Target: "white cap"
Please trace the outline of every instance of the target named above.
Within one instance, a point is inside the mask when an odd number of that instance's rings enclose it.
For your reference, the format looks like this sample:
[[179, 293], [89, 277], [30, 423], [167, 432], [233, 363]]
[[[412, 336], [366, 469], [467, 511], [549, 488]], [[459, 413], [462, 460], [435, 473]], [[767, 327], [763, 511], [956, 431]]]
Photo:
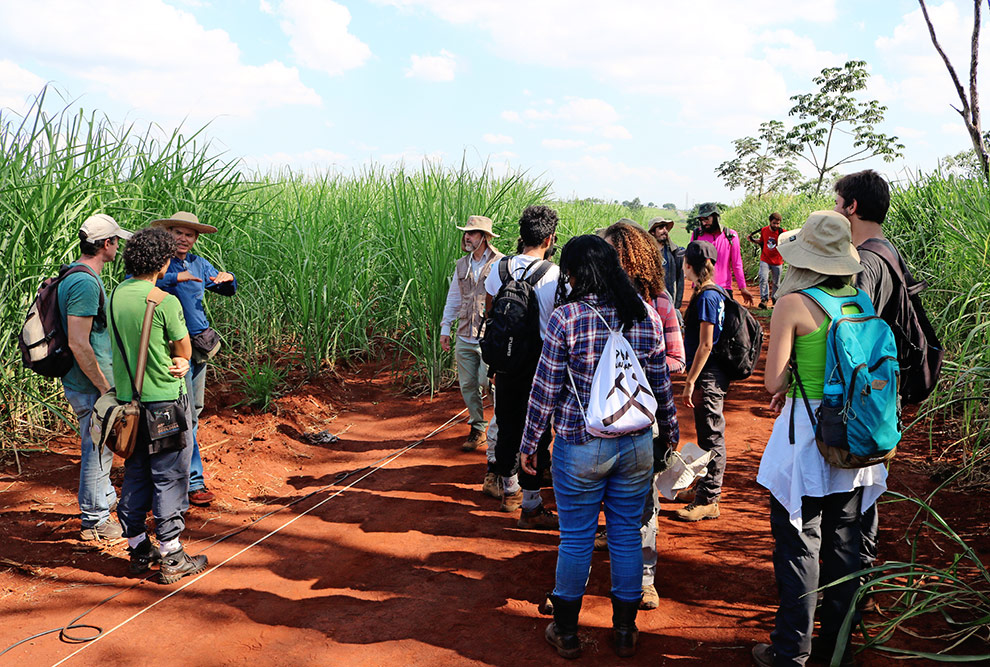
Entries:
[[118, 237], [123, 240], [129, 240], [133, 235], [132, 233], [122, 229], [112, 217], [106, 214], [94, 214], [85, 220], [80, 230], [81, 234], [86, 242], [95, 242], [114, 237]]

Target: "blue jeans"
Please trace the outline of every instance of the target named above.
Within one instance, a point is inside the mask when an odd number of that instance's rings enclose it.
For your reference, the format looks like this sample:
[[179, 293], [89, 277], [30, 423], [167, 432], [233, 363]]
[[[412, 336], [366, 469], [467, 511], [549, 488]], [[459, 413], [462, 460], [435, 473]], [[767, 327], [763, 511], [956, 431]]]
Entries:
[[555, 440], [552, 455], [553, 482], [560, 524], [560, 537], [554, 594], [566, 600], [574, 600], [583, 596], [590, 572], [594, 539], [600, 510], [604, 502], [610, 557], [612, 592], [615, 597], [624, 601], [640, 600], [642, 593], [643, 560], [640, 529], [645, 500], [652, 479], [653, 461], [653, 444], [651, 431], [638, 435], [629, 435], [616, 438], [596, 438], [583, 445], [571, 445], [559, 437]]
[[110, 507], [117, 501], [117, 495], [109, 478], [113, 460], [113, 452], [106, 448], [101, 452], [97, 452], [90, 434], [90, 427], [93, 410], [99, 395], [74, 391], [64, 388], [65, 395], [79, 421], [79, 426], [81, 437], [81, 455], [78, 499], [82, 528], [92, 528], [110, 519]]
[[202, 461], [200, 455], [197, 435], [199, 416], [204, 406], [206, 373], [207, 363], [190, 363], [190, 369], [185, 378], [187, 391], [190, 401], [190, 411], [192, 438], [193, 445], [191, 462], [189, 468], [189, 492], [205, 489], [205, 484]]

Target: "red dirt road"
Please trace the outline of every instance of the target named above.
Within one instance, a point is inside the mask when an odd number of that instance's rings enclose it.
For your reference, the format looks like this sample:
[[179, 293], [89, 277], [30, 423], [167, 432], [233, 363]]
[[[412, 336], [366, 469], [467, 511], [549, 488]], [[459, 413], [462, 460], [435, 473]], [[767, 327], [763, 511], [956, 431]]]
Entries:
[[[468, 426], [458, 422], [361, 479], [368, 470], [438, 428], [464, 407], [457, 391], [446, 391], [429, 400], [403, 395], [388, 374], [367, 367], [345, 380], [312, 385], [278, 401], [278, 414], [246, 414], [224, 407], [237, 400], [220, 392], [211, 395], [201, 429], [204, 463], [218, 499], [211, 508], [192, 508], [187, 517], [186, 546], [191, 553], [206, 552], [214, 569], [169, 587], [128, 577], [123, 543], [100, 551], [78, 541], [75, 494], [79, 446], [69, 437], [55, 443], [51, 452], [22, 457], [24, 473], [17, 475], [11, 458], [4, 459], [0, 484], [0, 518], [5, 536], [0, 544], [0, 650], [18, 640], [66, 624], [112, 594], [118, 595], [78, 622], [102, 627], [104, 635], [94, 642], [70, 645], [49, 634], [0, 655], [0, 665], [71, 665], [530, 665], [563, 664], [541, 636], [548, 621], [536, 608], [553, 583], [557, 534], [517, 530], [514, 517], [497, 511], [498, 502], [480, 494], [485, 454], [460, 452]], [[767, 493], [753, 481], [772, 423], [760, 374], [732, 388], [726, 410], [729, 455], [721, 519], [697, 524], [678, 523], [669, 518], [675, 505], [666, 504], [660, 518], [658, 587], [662, 607], [639, 615], [639, 655], [621, 664], [746, 665], [752, 644], [768, 640], [776, 599], [770, 556]], [[584, 656], [578, 664], [617, 664], [609, 642], [608, 554], [596, 553], [581, 619]], [[883, 559], [906, 552], [900, 538], [910, 513], [896, 506], [882, 518]], [[934, 485], [903, 458], [894, 464], [890, 488], [919, 492]], [[301, 434], [325, 429], [342, 434], [338, 444], [308, 445]], [[985, 518], [988, 504], [984, 496], [967, 499], [960, 515]], [[295, 500], [301, 501], [214, 545], [216, 537], [245, 527], [268, 512]], [[681, 405], [682, 442], [695, 439], [690, 412]], [[861, 656], [861, 664], [894, 664], [874, 651]], [[359, 471], [339, 483], [341, 474]], [[943, 496], [950, 507], [956, 496]]]

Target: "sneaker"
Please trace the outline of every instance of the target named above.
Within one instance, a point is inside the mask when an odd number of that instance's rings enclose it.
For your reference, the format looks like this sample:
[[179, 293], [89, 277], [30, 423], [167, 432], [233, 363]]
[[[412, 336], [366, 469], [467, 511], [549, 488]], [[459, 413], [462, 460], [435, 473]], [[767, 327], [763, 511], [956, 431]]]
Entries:
[[193, 505], [205, 507], [210, 505], [210, 504], [215, 498], [215, 494], [205, 488], [190, 491], [189, 496], [189, 503]]
[[171, 584], [186, 576], [197, 574], [206, 569], [208, 562], [207, 555], [200, 555], [193, 557], [188, 556], [181, 547], [178, 551], [170, 553], [162, 557], [160, 568], [160, 579], [163, 584]]
[[502, 493], [502, 503], [500, 507], [500, 511], [508, 513], [512, 513], [521, 508], [523, 496], [523, 492], [521, 489], [515, 493], [509, 494]]
[[122, 529], [119, 523], [112, 518], [108, 518], [103, 522], [95, 526], [87, 528], [83, 528], [80, 533], [80, 539], [84, 541], [117, 541], [122, 539]]
[[607, 532], [607, 527], [603, 525], [598, 527], [594, 539], [594, 544], [593, 549], [597, 551], [605, 551], [608, 549]]
[[466, 452], [476, 451], [481, 445], [485, 443], [486, 438], [483, 430], [475, 428], [472, 428], [468, 437], [462, 445], [462, 450]]
[[659, 596], [654, 584], [651, 584], [643, 587], [642, 598], [639, 605], [639, 609], [644, 610], [650, 610], [657, 609], [659, 605]]
[[547, 509], [541, 504], [538, 508], [531, 510], [522, 509], [520, 517], [516, 526], [522, 529], [545, 530], [559, 530], [559, 524], [558, 517], [551, 511]]
[[161, 563], [161, 555], [157, 547], [152, 544], [151, 540], [146, 537], [138, 546], [133, 548], [129, 547], [127, 549], [130, 556], [129, 571], [132, 576], [137, 576], [146, 572], [150, 569], [152, 565]]
[[501, 478], [496, 474], [488, 471], [485, 475], [482, 487], [482, 493], [493, 498], [500, 499], [502, 498], [502, 493]]
[[761, 667], [773, 667], [774, 659], [774, 652], [772, 646], [766, 643], [761, 643], [754, 646], [751, 652], [752, 657], [755, 664]]
[[717, 500], [707, 504], [700, 504], [696, 501], [676, 511], [675, 518], [685, 521], [694, 522], [704, 519], [717, 519], [720, 515], [719, 504]]

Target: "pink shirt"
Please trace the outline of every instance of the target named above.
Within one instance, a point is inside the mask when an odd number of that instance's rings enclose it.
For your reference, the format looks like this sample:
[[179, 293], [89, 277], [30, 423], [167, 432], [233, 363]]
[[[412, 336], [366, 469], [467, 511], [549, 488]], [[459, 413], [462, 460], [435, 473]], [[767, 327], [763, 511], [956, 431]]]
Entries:
[[[737, 286], [741, 289], [745, 289], [747, 285], [744, 274], [739, 235], [733, 230], [720, 230], [717, 234], [705, 233], [699, 233], [693, 240], [708, 241], [715, 246], [717, 254], [714, 273], [714, 282], [727, 290], [732, 290], [732, 278], [734, 274]], [[725, 231], [733, 237], [731, 242], [726, 238]]]

